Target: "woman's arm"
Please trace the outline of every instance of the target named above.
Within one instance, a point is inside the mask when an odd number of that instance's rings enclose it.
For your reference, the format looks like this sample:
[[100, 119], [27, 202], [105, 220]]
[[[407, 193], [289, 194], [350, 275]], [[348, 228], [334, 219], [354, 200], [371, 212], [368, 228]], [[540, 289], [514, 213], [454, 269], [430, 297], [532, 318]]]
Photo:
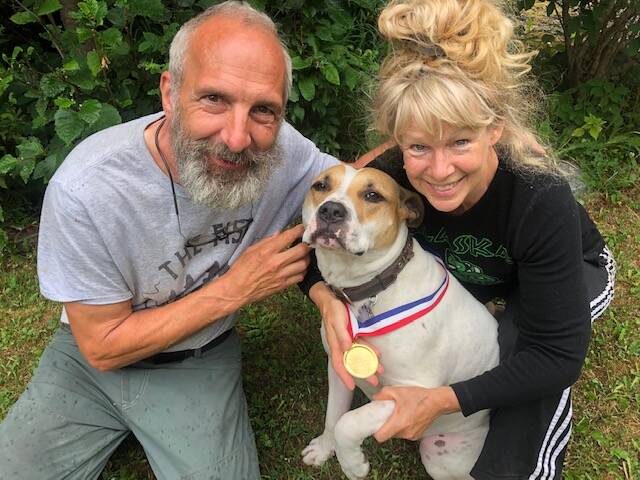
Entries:
[[591, 330], [589, 304], [584, 277], [580, 218], [577, 206], [568, 186], [559, 184], [539, 191], [529, 204], [520, 211], [516, 209], [511, 219], [509, 251], [517, 265], [518, 287], [507, 301], [507, 314], [515, 309], [514, 323], [518, 333], [513, 354], [497, 367], [475, 378], [452, 385], [466, 416], [479, 410], [527, 402], [560, 392], [574, 383], [580, 374], [586, 354]]

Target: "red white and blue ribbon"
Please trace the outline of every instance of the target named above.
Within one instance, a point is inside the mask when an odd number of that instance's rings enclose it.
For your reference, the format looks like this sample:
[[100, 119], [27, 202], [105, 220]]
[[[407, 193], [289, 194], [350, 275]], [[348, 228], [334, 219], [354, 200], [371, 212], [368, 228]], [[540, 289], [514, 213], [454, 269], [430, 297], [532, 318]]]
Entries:
[[417, 300], [395, 308], [374, 316], [366, 320], [359, 322], [356, 315], [347, 303], [345, 303], [348, 318], [347, 327], [352, 338], [359, 336], [375, 336], [385, 334], [402, 327], [415, 320], [427, 314], [435, 308], [440, 302], [444, 296], [449, 286], [449, 274], [445, 267], [439, 262], [445, 274], [444, 279], [436, 291], [429, 295]]

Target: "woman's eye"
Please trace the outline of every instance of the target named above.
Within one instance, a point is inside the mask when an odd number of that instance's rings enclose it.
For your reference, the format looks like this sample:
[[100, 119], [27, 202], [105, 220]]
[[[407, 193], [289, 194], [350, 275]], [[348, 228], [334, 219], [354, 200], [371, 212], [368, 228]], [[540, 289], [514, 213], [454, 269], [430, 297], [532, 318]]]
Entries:
[[374, 191], [369, 191], [364, 194], [364, 199], [369, 202], [374, 203], [378, 203], [384, 200], [384, 197], [378, 193]]
[[468, 139], [459, 139], [455, 141], [454, 144], [457, 147], [463, 147], [467, 146], [470, 142], [470, 140]]
[[323, 181], [317, 181], [312, 185], [312, 189], [316, 191], [321, 192], [326, 191], [328, 188], [327, 183]]
[[419, 144], [414, 144], [410, 146], [410, 149], [416, 152], [420, 153], [426, 151], [427, 147], [425, 145]]

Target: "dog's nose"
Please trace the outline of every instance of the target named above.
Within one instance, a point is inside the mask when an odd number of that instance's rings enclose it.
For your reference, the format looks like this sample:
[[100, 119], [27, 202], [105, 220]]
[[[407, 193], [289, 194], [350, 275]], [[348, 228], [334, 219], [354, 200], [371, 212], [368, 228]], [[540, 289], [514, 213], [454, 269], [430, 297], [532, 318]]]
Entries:
[[319, 208], [318, 215], [320, 219], [328, 223], [337, 223], [345, 220], [347, 213], [346, 208], [340, 203], [330, 201], [326, 202]]

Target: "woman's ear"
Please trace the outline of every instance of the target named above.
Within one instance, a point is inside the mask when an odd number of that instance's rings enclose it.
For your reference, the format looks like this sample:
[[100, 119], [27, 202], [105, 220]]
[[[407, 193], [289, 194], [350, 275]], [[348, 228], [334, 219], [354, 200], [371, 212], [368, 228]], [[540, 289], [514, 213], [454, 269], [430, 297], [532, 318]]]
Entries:
[[421, 225], [424, 217], [424, 204], [420, 195], [415, 192], [411, 191], [399, 186], [400, 195], [401, 213], [406, 222], [409, 227], [413, 228]]
[[489, 127], [490, 142], [491, 146], [494, 146], [500, 139], [503, 133], [504, 129], [504, 124], [502, 123], [498, 123]]

